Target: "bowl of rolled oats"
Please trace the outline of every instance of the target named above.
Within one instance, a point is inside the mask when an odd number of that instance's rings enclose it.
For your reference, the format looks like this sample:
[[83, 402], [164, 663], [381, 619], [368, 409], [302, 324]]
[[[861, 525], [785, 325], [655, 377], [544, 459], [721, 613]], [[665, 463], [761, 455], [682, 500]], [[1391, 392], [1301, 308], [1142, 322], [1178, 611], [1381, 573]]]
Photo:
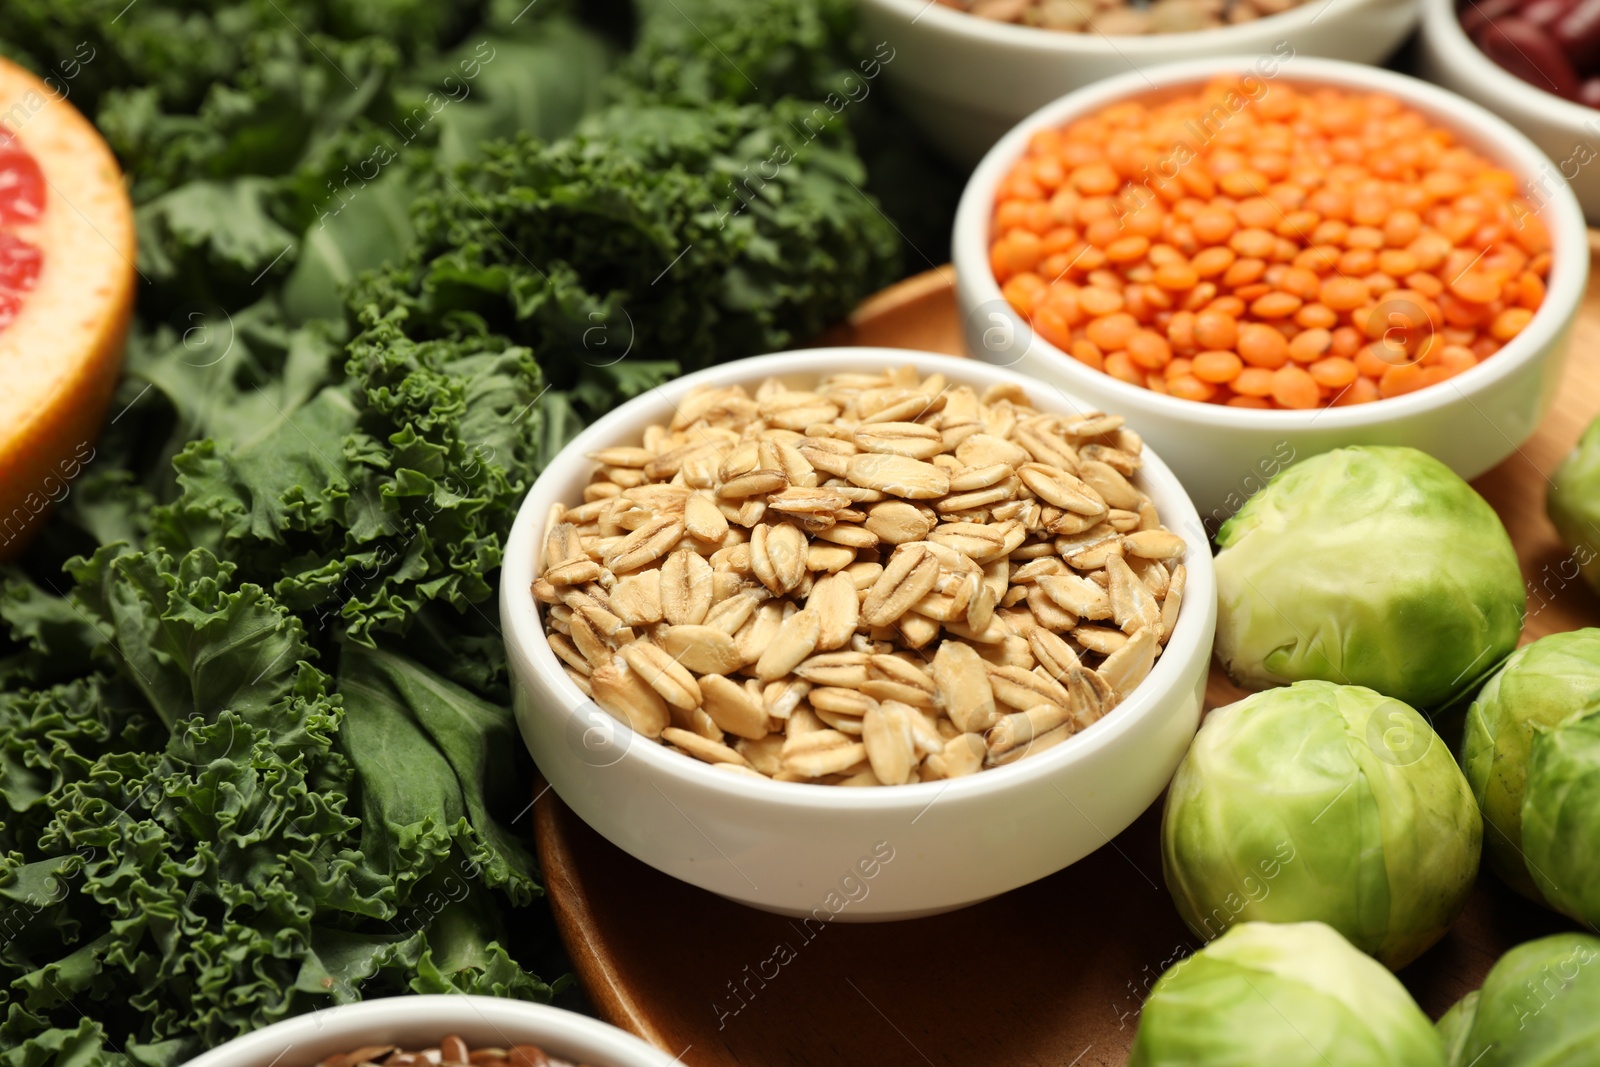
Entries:
[[[743, 903], [781, 913], [872, 920], [928, 915], [985, 899], [1056, 871], [1106, 843], [1159, 796], [1198, 725], [1216, 617], [1209, 547], [1197, 515], [1175, 478], [1122, 419], [1006, 370], [975, 361], [896, 350], [841, 347], [743, 359], [678, 379], [604, 416], [563, 450], [529, 490], [508, 544], [501, 601], [519, 727], [543, 775], [575, 813], [619, 847], [661, 871]], [[860, 881], [872, 868], [871, 892], [833, 910], [842, 877]]]
[[330, 1007], [281, 1021], [228, 1041], [188, 1062], [187, 1067], [671, 1067], [677, 1061], [630, 1034], [586, 1016], [548, 1006], [495, 997], [458, 995], [411, 995], [368, 1000]]
[[[1104, 78], [1168, 62], [1228, 55], [1273, 62], [1298, 54], [1379, 64], [1405, 40], [1419, 20], [1416, 0], [861, 0], [860, 10], [868, 41], [879, 43], [861, 70], [874, 76], [880, 70], [896, 98], [926, 135], [955, 160], [971, 166], [1015, 123], [1056, 98]], [[860, 98], [846, 83], [851, 99]]]

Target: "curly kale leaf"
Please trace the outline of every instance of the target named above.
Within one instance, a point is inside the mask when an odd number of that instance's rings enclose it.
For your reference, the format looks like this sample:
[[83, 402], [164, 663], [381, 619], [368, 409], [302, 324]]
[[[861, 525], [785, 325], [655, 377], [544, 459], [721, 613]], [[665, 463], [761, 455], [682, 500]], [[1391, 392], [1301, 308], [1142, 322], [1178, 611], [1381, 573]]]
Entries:
[[551, 144], [525, 139], [488, 149], [482, 161], [439, 176], [416, 204], [417, 241], [408, 257], [356, 286], [351, 302], [370, 324], [387, 308], [402, 308], [406, 316], [392, 320], [410, 337], [454, 340], [498, 333], [535, 350], [556, 388], [571, 391], [581, 417], [600, 413], [584, 403], [589, 395], [609, 400], [648, 388], [668, 373], [664, 357], [692, 367], [807, 341], [843, 315], [861, 295], [893, 276], [896, 238], [891, 227], [859, 187], [865, 177], [842, 129], [827, 129], [809, 141], [797, 133], [804, 106], [786, 102], [774, 108], [719, 106], [702, 109], [614, 107], [587, 117], [572, 138]]
[[[528, 769], [510, 719], [504, 651], [491, 614], [506, 535], [528, 482], [585, 421], [689, 368], [809, 341], [894, 274], [901, 241], [874, 201], [895, 136], [869, 63], [892, 61], [857, 39], [845, 0], [639, 0], [638, 45], [623, 74], [607, 81], [614, 45], [576, 21], [625, 1], [515, 0], [12, 0], [0, 5], [0, 49], [42, 73], [101, 126], [131, 176], [146, 279], [112, 416], [56, 520], [0, 595], [0, 1067], [175, 1067], [202, 1048], [277, 1018], [366, 996], [455, 990], [543, 999], [553, 990], [528, 972], [528, 923], [508, 942], [505, 917], [539, 893], [534, 862], [508, 817], [525, 806]], [[932, 169], [911, 185], [940, 189]]]
[[914, 270], [931, 269], [948, 258], [950, 224], [966, 173], [942, 158], [887, 100], [886, 81], [899, 56], [894, 40], [871, 40], [859, 29], [852, 0], [640, 0], [641, 21], [638, 42], [606, 86], [614, 98], [634, 103], [670, 103], [692, 107], [724, 102], [775, 104], [786, 96], [808, 101], [801, 119], [802, 135], [823, 127], [842, 126], [850, 129], [868, 176], [858, 184], [878, 200], [899, 231], [906, 265]]
[[[203, 546], [236, 567], [239, 579], [268, 587], [283, 604], [306, 615], [319, 642], [346, 637], [369, 645], [377, 632], [402, 632], [416, 613], [435, 601], [465, 612], [486, 599], [519, 498], [534, 464], [543, 426], [541, 373], [526, 350], [488, 336], [453, 342], [413, 342], [393, 322], [377, 323], [347, 349], [339, 344], [337, 330], [322, 321], [291, 329], [270, 305], [260, 305], [179, 334], [171, 329], [140, 336], [130, 355], [129, 374], [145, 384], [131, 391], [126, 436], [120, 429], [106, 447], [115, 456], [138, 464], [138, 447], [171, 457], [165, 478], [155, 476], [146, 491], [171, 501], [154, 510], [153, 528], [141, 539], [175, 554]], [[122, 529], [109, 521], [117, 509], [92, 509], [104, 494], [138, 495], [123, 478], [90, 482], [89, 512], [68, 508], [76, 523], [107, 540]]]
[[490, 6], [479, 2], [440, 4], [409, 0], [138, 0], [15, 0], [0, 6], [0, 49], [49, 79], [51, 87], [94, 119], [128, 174], [139, 217], [143, 317], [183, 315], [198, 302], [237, 308], [260, 298], [259, 281], [282, 282], [305, 255], [352, 272], [376, 266], [398, 247], [371, 248], [353, 228], [311, 250], [301, 247], [307, 229], [366, 196], [381, 175], [417, 167], [436, 146], [452, 160], [470, 158], [480, 140], [526, 129], [543, 136], [563, 135], [595, 100], [612, 56], [608, 45], [547, 2], [529, 14], [480, 20]]
[[[6, 935], [0, 954], [0, 1040], [20, 1063], [39, 1063], [100, 1041], [138, 1063], [177, 1063], [207, 1046], [288, 1015], [427, 982], [544, 998], [550, 987], [516, 970], [499, 944], [499, 902], [526, 903], [536, 891], [531, 857], [490, 812], [516, 777], [509, 711], [486, 704], [424, 669], [384, 652], [351, 651], [341, 669], [342, 694], [316, 667], [301, 622], [259, 587], [233, 581], [233, 568], [200, 549], [178, 558], [111, 547], [76, 565], [80, 605], [109, 635], [121, 669], [30, 692], [0, 694], [0, 928]], [[445, 919], [449, 906], [471, 897], [477, 913], [471, 925]], [[97, 1028], [79, 1032], [80, 1008], [89, 1005]]]
[[0, 636], [0, 690], [12, 690], [67, 680], [80, 675], [97, 650], [105, 645], [105, 636], [97, 630], [89, 617], [63, 597], [49, 594], [37, 585], [20, 577], [6, 577], [0, 583], [0, 618], [9, 634], [9, 641]]
[[540, 890], [530, 876], [533, 861], [521, 842], [494, 822], [487, 805], [517, 806], [527, 781], [518, 781], [502, 754], [516, 749], [514, 726], [503, 708], [489, 704], [405, 658], [382, 650], [345, 649], [339, 675], [339, 689], [348, 713], [340, 741], [366, 784], [362, 797], [364, 822], [375, 840], [362, 846], [369, 863], [404, 885], [427, 869], [427, 859], [445, 857], [454, 849], [465, 857], [484, 886], [503, 890], [516, 904], [528, 904]]
[[845, 74], [871, 52], [861, 46], [854, 0], [643, 0], [638, 5], [641, 23], [636, 45], [618, 68], [611, 92], [624, 99], [695, 106], [713, 102], [770, 103], [787, 96], [820, 101], [831, 92], [845, 92]]

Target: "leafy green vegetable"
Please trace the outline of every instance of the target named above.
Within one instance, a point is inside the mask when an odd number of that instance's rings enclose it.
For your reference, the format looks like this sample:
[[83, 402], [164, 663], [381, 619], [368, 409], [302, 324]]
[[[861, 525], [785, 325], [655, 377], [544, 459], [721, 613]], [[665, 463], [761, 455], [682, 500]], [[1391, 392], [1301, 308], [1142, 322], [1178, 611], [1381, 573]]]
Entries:
[[519, 784], [502, 754], [518, 744], [514, 727], [502, 708], [491, 705], [408, 660], [384, 651], [351, 647], [342, 658], [338, 687], [348, 713], [341, 740], [366, 787], [362, 800], [364, 821], [373, 840], [362, 848], [370, 863], [396, 880], [408, 880], [453, 849], [462, 850], [488, 889], [504, 887], [515, 904], [527, 904], [538, 890], [528, 876], [533, 861], [522, 844], [495, 823], [488, 808], [490, 797], [505, 806], [515, 802]]
[[[49, 78], [52, 85], [96, 121], [131, 177], [140, 230], [140, 268], [149, 285], [141, 296], [141, 314], [186, 312], [197, 303], [239, 308], [260, 298], [260, 279], [283, 280], [299, 262], [306, 227], [364, 198], [383, 171], [408, 169], [437, 145], [454, 159], [468, 158], [481, 140], [526, 131], [545, 138], [562, 135], [595, 103], [612, 54], [600, 37], [570, 21], [559, 3], [545, 2], [521, 19], [486, 9], [480, 1], [439, 5], [407, 0], [217, 0], [201, 5], [145, 0], [124, 11], [126, 0], [19, 0], [0, 11], [0, 49]], [[357, 241], [342, 256], [353, 270], [377, 267], [382, 256], [352, 257]]]
[[1454, 1047], [1450, 1067], [1519, 1067], [1542, 1064], [1585, 1067], [1596, 1063], [1597, 1042], [1600, 1038], [1600, 938], [1580, 933], [1561, 933], [1520, 945], [1506, 953], [1491, 969], [1480, 991], [1468, 994], [1439, 1024]]
[[[351, 302], [360, 309], [399, 308], [385, 320], [411, 338], [464, 339], [498, 333], [532, 348], [584, 417], [660, 383], [673, 364], [637, 361], [631, 354], [665, 353], [686, 367], [791, 345], [816, 335], [846, 312], [856, 297], [891, 278], [896, 238], [888, 223], [854, 186], [864, 175], [841, 130], [799, 145], [792, 126], [803, 106], [786, 100], [773, 107], [715, 105], [698, 109], [621, 106], [586, 117], [573, 138], [549, 145], [527, 139], [489, 149], [482, 163], [439, 174], [416, 204], [418, 239], [407, 257], [357, 286]], [[765, 162], [772, 177], [747, 177], [747, 170]]]
[[[350, 682], [335, 696], [299, 619], [202, 548], [178, 557], [111, 546], [76, 564], [77, 602], [121, 667], [41, 690], [0, 695], [8, 819], [0, 829], [0, 895], [8, 938], [0, 957], [8, 1007], [0, 1042], [47, 1048], [78, 1022], [78, 1003], [94, 1002], [101, 1032], [135, 1062], [174, 1063], [217, 1041], [297, 1011], [407, 986], [419, 974], [435, 986], [476, 989], [486, 982], [531, 995], [549, 995], [547, 985], [508, 972], [489, 911], [476, 909], [475, 924], [433, 932], [435, 886], [452, 880], [462, 887], [449, 902], [495, 891], [524, 904], [536, 893], [531, 857], [488, 813], [513, 775], [507, 715], [421, 669], [380, 652], [351, 651], [340, 669]], [[404, 745], [395, 726], [422, 723], [421, 742]], [[362, 766], [386, 755], [399, 759], [407, 774]], [[444, 759], [446, 772], [425, 789], [428, 761]], [[397, 795], [426, 816], [402, 823]], [[366, 735], [376, 728], [395, 731], [383, 748]], [[133, 1044], [160, 1050], [135, 1056]]]
[[1471, 690], [1516, 647], [1527, 600], [1511, 539], [1491, 507], [1443, 463], [1413, 448], [1371, 446], [1342, 448], [1301, 461], [1278, 474], [1219, 530], [1216, 567], [1219, 595], [1217, 656], [1233, 679], [1255, 689], [1312, 678], [1370, 688], [1425, 711], [1440, 709]]
[[[525, 133], [550, 140], [569, 132], [583, 115], [602, 105], [602, 75], [613, 59], [609, 47], [591, 32], [566, 19], [548, 18], [537, 35], [508, 36], [498, 32], [480, 41], [470, 38], [417, 76], [425, 83], [442, 87], [453, 102], [438, 113], [437, 162], [448, 167], [477, 158], [483, 142]], [[523, 19], [530, 16], [523, 0]]]
[[1322, 923], [1278, 924], [1251, 921], [1235, 927], [1196, 954], [1174, 965], [1159, 978], [1144, 1006], [1128, 1067], [1233, 1067], [1246, 1064], [1291, 1067], [1442, 1067], [1446, 1063], [1440, 1037], [1397, 979]]
[[1441, 938], [1465, 904], [1478, 869], [1483, 829], [1472, 795], [1450, 752], [1416, 710], [1368, 689], [1311, 680], [1257, 694], [1209, 714], [1172, 782], [1162, 818], [1163, 870], [1179, 912], [1197, 936], [1210, 940], [1238, 921], [1324, 922], [1392, 969], [1404, 966]]
[[1461, 749], [1461, 765], [1485, 820], [1485, 852], [1490, 866], [1504, 880], [1533, 901], [1543, 899], [1524, 858], [1523, 823], [1530, 758], [1539, 730], [1552, 728], [1570, 718], [1600, 709], [1600, 628], [1547, 636], [1515, 651], [1481, 690], [1466, 712]]
[[1600, 418], [1596, 418], [1586, 430], [1572, 451], [1551, 476], [1546, 505], [1549, 516], [1565, 543], [1572, 551], [1572, 562], [1592, 588], [1600, 590]]
[[641, 0], [639, 39], [609, 84], [614, 97], [626, 101], [700, 107], [722, 102], [774, 104], [785, 97], [806, 101], [795, 127], [796, 139], [807, 140], [838, 128], [849, 128], [868, 171], [860, 186], [880, 202], [902, 238], [904, 261], [914, 269], [931, 269], [949, 258], [950, 222], [966, 176], [936, 154], [886, 101], [885, 71], [899, 56], [891, 40], [870, 41], [856, 25], [854, 0], [761, 0], [755, 13], [749, 0]]
[[1535, 734], [1527, 767], [1527, 788], [1522, 811], [1522, 843], [1527, 870], [1545, 900], [1557, 910], [1594, 929], [1600, 921], [1600, 856], [1582, 844], [1592, 839], [1600, 813], [1600, 712], [1590, 711]]
[[[538, 423], [539, 370], [526, 349], [503, 347], [492, 338], [413, 343], [384, 321], [349, 346], [343, 380], [324, 387], [292, 410], [268, 406], [259, 425], [242, 422], [187, 445], [174, 461], [180, 494], [156, 518], [161, 543], [176, 547], [206, 547], [238, 563], [242, 576], [267, 585], [289, 609], [315, 614], [318, 626], [368, 645], [375, 629], [399, 629], [410, 615], [436, 600], [463, 611], [490, 595], [486, 577], [499, 566], [502, 539], [530, 470]], [[337, 358], [337, 348], [323, 341], [328, 358]]]
[[344, 311], [342, 293], [361, 272], [403, 254], [414, 238], [408, 209], [412, 190], [409, 176], [394, 170], [377, 178], [348, 203], [323, 207], [317, 222], [306, 231], [295, 267], [283, 286], [282, 301], [287, 318], [297, 323], [315, 319], [341, 319]]
[[[505, 917], [540, 893], [531, 855], [509, 821], [524, 808], [530, 772], [512, 723], [502, 642], [491, 615], [505, 537], [528, 481], [586, 420], [690, 367], [807, 341], [897, 272], [900, 238], [871, 195], [886, 171], [861, 165], [852, 130], [904, 170], [923, 158], [888, 114], [844, 0], [680, 0], [641, 8], [637, 50], [612, 77], [620, 45], [578, 19], [621, 3], [359, 0], [17, 0], [0, 6], [0, 49], [42, 73], [98, 123], [131, 176], [145, 281], [111, 418], [53, 523], [0, 593], [0, 1067], [166, 1066], [271, 1019], [370, 995], [458, 990], [543, 1000], [555, 989], [524, 969], [549, 927]], [[733, 59], [760, 72], [767, 89], [748, 93], [710, 70]], [[944, 240], [952, 194], [921, 218]], [[932, 169], [918, 188], [950, 191]]]
[[1463, 1062], [1461, 1058], [1473, 1024], [1480, 995], [1478, 991], [1473, 991], [1465, 996], [1448, 1010], [1436, 1023], [1436, 1029], [1445, 1046], [1446, 1060], [1453, 1067]]
[[12, 650], [0, 658], [0, 692], [28, 685], [50, 684], [80, 676], [89, 657], [105, 640], [85, 615], [64, 598], [48, 594], [38, 586], [28, 582], [12, 579], [0, 584], [0, 616], [12, 640]]
[[857, 28], [852, 0], [772, 0], [762, 4], [762, 19], [751, 19], [748, 4], [738, 0], [699, 0], [687, 6], [693, 17], [687, 19], [675, 0], [641, 0], [638, 42], [618, 68], [619, 84], [612, 90], [621, 98], [644, 102], [696, 106], [712, 102], [769, 103], [785, 97], [821, 101], [831, 92], [845, 93], [848, 77], [858, 60], [870, 57]]
[[140, 206], [137, 215], [139, 242], [138, 266], [142, 275], [165, 287], [184, 290], [198, 298], [225, 301], [248, 289], [253, 279], [272, 267], [276, 259], [295, 244], [295, 235], [272, 216], [272, 183], [263, 178], [248, 177], [226, 182], [196, 181], [157, 196]]

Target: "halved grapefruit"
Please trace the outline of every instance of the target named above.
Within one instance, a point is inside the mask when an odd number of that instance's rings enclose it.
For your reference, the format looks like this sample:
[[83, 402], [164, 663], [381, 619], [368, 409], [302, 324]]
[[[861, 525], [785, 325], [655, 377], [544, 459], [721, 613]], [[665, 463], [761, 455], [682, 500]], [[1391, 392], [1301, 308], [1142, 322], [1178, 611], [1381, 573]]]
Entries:
[[0, 59], [0, 561], [15, 556], [52, 505], [65, 497], [70, 481], [93, 455], [94, 443], [120, 370], [123, 346], [133, 305], [136, 249], [133, 213], [116, 159], [91, 123], [40, 79], [11, 63]]

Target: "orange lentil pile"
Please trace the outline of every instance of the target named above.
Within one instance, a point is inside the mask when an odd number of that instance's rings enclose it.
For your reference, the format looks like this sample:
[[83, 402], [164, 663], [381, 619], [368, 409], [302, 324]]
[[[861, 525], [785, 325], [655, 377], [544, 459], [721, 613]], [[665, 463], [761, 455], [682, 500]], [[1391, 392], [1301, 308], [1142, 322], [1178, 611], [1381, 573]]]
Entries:
[[1164, 102], [1123, 102], [1061, 129], [1041, 131], [998, 188], [989, 259], [1005, 296], [1043, 338], [1084, 364], [1129, 383], [1185, 399], [1240, 407], [1301, 409], [1362, 403], [1403, 394], [1444, 380], [1487, 358], [1523, 329], [1543, 300], [1550, 261], [1549, 234], [1529, 203], [1519, 197], [1516, 179], [1391, 97], [1230, 78]]

